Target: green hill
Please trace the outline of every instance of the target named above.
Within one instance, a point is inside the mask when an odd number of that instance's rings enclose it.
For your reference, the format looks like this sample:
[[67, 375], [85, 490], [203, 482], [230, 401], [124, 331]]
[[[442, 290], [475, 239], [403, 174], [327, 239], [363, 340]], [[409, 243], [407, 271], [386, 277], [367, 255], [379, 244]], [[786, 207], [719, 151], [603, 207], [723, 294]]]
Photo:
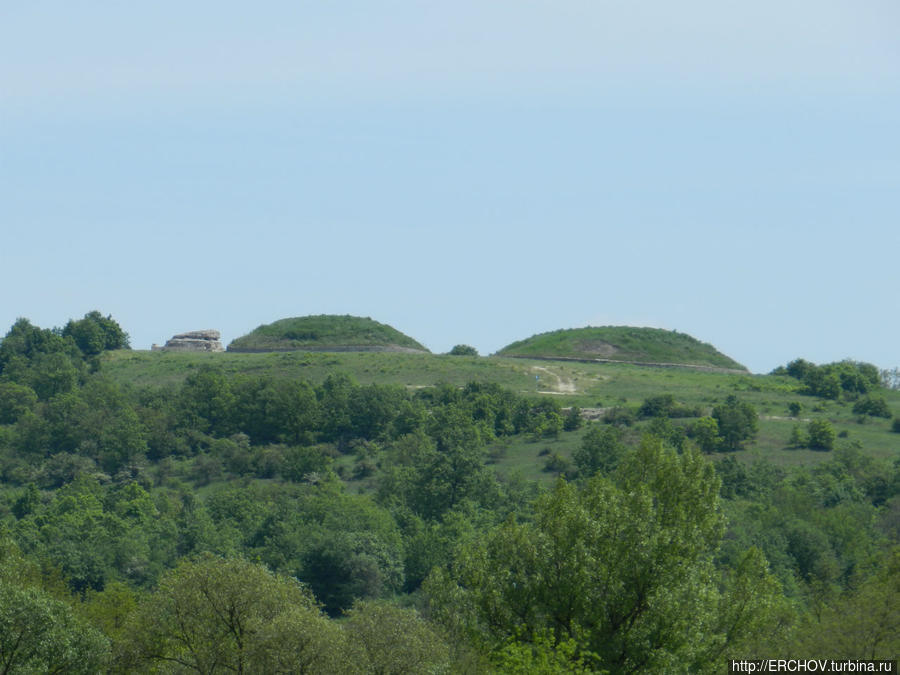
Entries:
[[645, 364], [680, 365], [709, 368], [720, 368], [746, 371], [745, 367], [718, 351], [712, 346], [683, 333], [654, 328], [620, 327], [607, 326], [560, 330], [536, 335], [509, 345], [500, 350], [497, 355], [515, 357], [609, 361]]
[[273, 323], [260, 326], [248, 334], [233, 340], [228, 347], [229, 352], [313, 351], [401, 351], [428, 352], [427, 348], [411, 338], [388, 325], [380, 323], [369, 318], [333, 315], [317, 315], [282, 319]]

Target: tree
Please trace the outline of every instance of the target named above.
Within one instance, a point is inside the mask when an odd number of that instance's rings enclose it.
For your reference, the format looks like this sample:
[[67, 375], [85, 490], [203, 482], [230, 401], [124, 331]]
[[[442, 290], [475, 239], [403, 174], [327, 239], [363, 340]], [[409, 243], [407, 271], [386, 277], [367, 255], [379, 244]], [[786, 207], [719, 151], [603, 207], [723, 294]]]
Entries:
[[890, 419], [892, 414], [884, 398], [880, 397], [867, 396], [858, 400], [853, 407], [853, 413], [859, 415], [866, 415]]
[[534, 522], [519, 523], [509, 520], [478, 541], [463, 546], [451, 567], [434, 571], [424, 587], [438, 618], [462, 625], [468, 636], [494, 652], [513, 640], [533, 644], [549, 638], [555, 650], [574, 642], [571, 660], [584, 659], [594, 667], [614, 674], [640, 672], [718, 672], [724, 648], [737, 644], [766, 620], [768, 609], [778, 591], [760, 554], [753, 555], [719, 588], [711, 561], [723, 535], [723, 520], [718, 508], [719, 483], [712, 465], [691, 449], [680, 455], [653, 437], [645, 437], [639, 448], [624, 458], [613, 480], [598, 474], [580, 488], [561, 480], [536, 502]]
[[130, 349], [129, 336], [111, 316], [103, 317], [99, 311], [95, 310], [87, 313], [80, 321], [70, 320], [61, 332], [64, 337], [71, 336], [81, 351], [87, 356], [93, 356], [107, 350]]
[[465, 344], [457, 344], [450, 350], [449, 355], [460, 356], [478, 356], [478, 352], [476, 348]]
[[712, 417], [718, 422], [718, 433], [722, 440], [722, 447], [727, 450], [738, 450], [742, 448], [744, 442], [754, 438], [758, 429], [758, 417], [755, 409], [748, 403], [739, 401], [734, 395], [729, 395], [724, 403], [713, 408]]
[[827, 654], [834, 659], [893, 659], [900, 650], [900, 549], [895, 548], [884, 555], [874, 574], [861, 583], [857, 588], [846, 591], [816, 612], [810, 612], [805, 616], [789, 649], [796, 654]]
[[59, 333], [49, 329], [42, 329], [32, 324], [25, 318], [18, 318], [0, 343], [0, 372], [9, 375], [6, 371], [11, 362], [18, 358], [22, 359], [27, 363], [39, 354], [63, 354], [70, 357], [80, 358], [79, 351], [71, 338], [64, 338]]
[[676, 405], [673, 394], [662, 394], [649, 397], [644, 401], [638, 410], [638, 416], [642, 418], [655, 417], [667, 417], [671, 415]]
[[184, 382], [178, 395], [178, 409], [181, 422], [185, 427], [213, 435], [226, 436], [234, 430], [235, 416], [235, 398], [231, 383], [221, 371], [206, 365], [190, 375]]
[[573, 405], [569, 409], [564, 419], [563, 429], [566, 431], [574, 431], [581, 428], [584, 423], [581, 413], [581, 409], [577, 406]]
[[310, 593], [294, 580], [275, 575], [264, 567], [239, 558], [222, 558], [209, 555], [183, 562], [163, 577], [156, 592], [140, 605], [130, 620], [123, 640], [118, 647], [117, 661], [121, 669], [151, 666], [163, 672], [236, 673], [270, 672], [333, 673], [351, 672], [353, 652], [340, 630], [319, 612]]
[[815, 419], [810, 421], [807, 429], [808, 447], [812, 449], [830, 450], [833, 448], [836, 436], [834, 429], [829, 421], [821, 419]]
[[790, 437], [788, 443], [789, 447], [798, 448], [804, 448], [808, 446], [809, 440], [807, 434], [805, 434], [801, 425], [798, 423], [793, 425]]
[[581, 476], [588, 478], [598, 472], [606, 474], [612, 471], [617, 465], [625, 451], [625, 447], [621, 441], [622, 431], [617, 427], [592, 424], [583, 437], [581, 446], [573, 453], [573, 459]]
[[320, 424], [319, 407], [314, 388], [305, 381], [284, 379], [259, 379], [240, 379], [233, 387], [235, 399], [236, 418], [233, 425], [251, 437], [255, 443], [282, 442], [292, 444], [304, 444], [311, 443]]
[[17, 587], [5, 581], [0, 581], [0, 673], [71, 673], [89, 675], [103, 671], [109, 651], [109, 642], [102, 634], [79, 621], [68, 606], [38, 589]]
[[691, 432], [700, 450], [705, 453], [712, 453], [719, 449], [723, 441], [719, 433], [719, 425], [717, 419], [713, 417], [703, 417], [696, 421], [691, 428]]
[[0, 424], [14, 424], [25, 411], [32, 409], [37, 402], [37, 395], [30, 387], [12, 382], [0, 382]]
[[299, 575], [310, 587], [329, 614], [335, 616], [350, 608], [356, 599], [377, 598], [384, 597], [400, 590], [402, 583], [402, 564], [398, 550], [372, 532], [331, 532], [323, 530], [316, 533], [305, 554]]
[[349, 612], [346, 627], [349, 639], [363, 646], [373, 674], [380, 675], [413, 675], [445, 670], [449, 665], [449, 648], [435, 627], [424, 621], [414, 609], [401, 608], [384, 602], [357, 602]]

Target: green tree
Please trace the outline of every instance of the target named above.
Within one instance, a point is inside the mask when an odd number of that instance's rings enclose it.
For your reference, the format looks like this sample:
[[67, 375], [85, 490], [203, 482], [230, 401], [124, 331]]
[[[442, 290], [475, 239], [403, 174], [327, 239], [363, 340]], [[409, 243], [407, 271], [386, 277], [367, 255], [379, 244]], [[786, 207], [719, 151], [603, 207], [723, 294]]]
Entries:
[[90, 675], [103, 671], [109, 652], [109, 642], [101, 633], [79, 621], [67, 605], [34, 588], [20, 588], [0, 580], [0, 672], [12, 674], [44, 673], [68, 673]]
[[579, 471], [580, 475], [586, 478], [591, 476], [599, 471], [606, 474], [615, 469], [625, 451], [625, 447], [621, 440], [622, 433], [619, 427], [592, 424], [583, 437], [581, 445], [573, 454], [573, 460]]
[[30, 323], [28, 319], [18, 318], [0, 343], [0, 374], [4, 374], [8, 379], [12, 379], [7, 371], [16, 359], [21, 359], [17, 371], [22, 367], [22, 363], [26, 364], [34, 359], [38, 354], [62, 354], [70, 357], [79, 358], [80, 354], [73, 340], [62, 337], [59, 333], [49, 329], [42, 329]]
[[62, 352], [38, 353], [31, 359], [24, 383], [34, 390], [40, 400], [48, 400], [57, 395], [67, 393], [73, 390], [78, 383], [80, 371], [78, 363], [68, 355]]
[[242, 559], [205, 556], [183, 562], [163, 577], [158, 588], [132, 615], [123, 640], [118, 646], [117, 663], [121, 669], [152, 667], [158, 672], [237, 673], [274, 672], [333, 673], [350, 672], [353, 664], [346, 658], [352, 654], [338, 627], [332, 626], [318, 610], [310, 593], [293, 580], [275, 575], [264, 567]]
[[257, 378], [240, 380], [233, 385], [235, 401], [235, 419], [232, 425], [251, 437], [254, 443], [269, 443], [308, 444], [312, 442], [320, 425], [319, 405], [313, 387], [303, 380]]
[[322, 417], [321, 429], [324, 440], [337, 442], [339, 447], [342, 451], [352, 435], [351, 399], [354, 391], [358, 386], [351, 377], [343, 373], [329, 375], [323, 383], [316, 390]]
[[103, 317], [100, 312], [95, 310], [88, 313], [80, 321], [70, 320], [63, 329], [62, 334], [65, 337], [71, 336], [81, 351], [88, 356], [94, 356], [106, 350], [126, 349], [130, 348], [128, 335], [111, 316]]
[[565, 416], [564, 420], [563, 429], [566, 431], [574, 431], [580, 429], [584, 423], [581, 413], [581, 409], [577, 406], [573, 405], [569, 409]]
[[13, 504], [11, 510], [14, 516], [19, 519], [31, 514], [36, 511], [41, 502], [40, 492], [34, 483], [29, 483], [26, 487], [24, 492], [19, 496]]
[[900, 549], [895, 548], [883, 556], [874, 574], [857, 586], [828, 601], [818, 611], [806, 613], [798, 627], [792, 643], [785, 648], [802, 657], [826, 654], [833, 659], [893, 659], [900, 651]]
[[357, 602], [348, 613], [348, 619], [345, 625], [349, 639], [363, 647], [367, 655], [371, 673], [375, 675], [418, 675], [424, 673], [447, 672], [450, 656], [448, 646], [435, 627], [424, 621], [414, 609], [401, 608], [384, 602]]
[[649, 397], [644, 401], [638, 410], [638, 416], [642, 418], [655, 417], [669, 417], [676, 407], [676, 403], [673, 394], [662, 394]]
[[690, 429], [695, 441], [703, 453], [711, 453], [716, 451], [721, 447], [723, 440], [719, 433], [719, 423], [715, 417], [703, 417], [696, 421]]
[[476, 348], [465, 344], [457, 344], [450, 350], [449, 355], [460, 356], [478, 356], [478, 352]]
[[729, 395], [724, 403], [713, 408], [712, 417], [718, 422], [718, 433], [722, 440], [722, 447], [727, 450], [740, 450], [746, 441], [755, 438], [758, 428], [758, 415], [751, 404], [739, 401], [734, 395]]
[[833, 448], [836, 437], [835, 431], [829, 420], [819, 419], [814, 419], [809, 422], [807, 429], [808, 447], [812, 449], [830, 450]]
[[330, 532], [323, 529], [315, 533], [306, 550], [299, 575], [310, 587], [330, 615], [337, 615], [350, 608], [355, 600], [360, 599], [386, 597], [402, 588], [402, 561], [398, 551], [374, 533], [354, 531]]
[[[496, 651], [512, 639], [525, 643], [549, 637], [555, 649], [574, 641], [573, 659], [586, 659], [593, 667], [613, 673], [640, 672], [665, 673], [718, 672], [722, 654], [764, 622], [777, 591], [759, 554], [751, 557], [733, 580], [724, 580], [721, 591], [711, 561], [723, 534], [723, 520], [718, 508], [719, 482], [710, 463], [690, 449], [680, 455], [653, 437], [646, 437], [638, 449], [624, 458], [614, 480], [597, 475], [580, 488], [562, 481], [538, 500], [533, 523], [507, 522], [482, 539], [464, 546], [449, 570], [435, 570], [425, 587], [437, 615], [452, 624], [462, 622], [471, 638]], [[729, 596], [744, 600], [730, 604]]]
[[789, 447], [798, 448], [806, 448], [809, 444], [809, 440], [808, 436], [804, 431], [801, 425], [798, 423], [793, 425], [788, 443]]
[[13, 424], [28, 410], [33, 409], [38, 398], [32, 387], [11, 382], [0, 382], [0, 424]]
[[867, 396], [858, 400], [853, 407], [853, 414], [866, 415], [889, 419], [893, 416], [884, 397]]
[[179, 392], [177, 406], [181, 423], [186, 428], [219, 436], [227, 436], [235, 430], [235, 398], [231, 383], [221, 371], [206, 365], [187, 377]]

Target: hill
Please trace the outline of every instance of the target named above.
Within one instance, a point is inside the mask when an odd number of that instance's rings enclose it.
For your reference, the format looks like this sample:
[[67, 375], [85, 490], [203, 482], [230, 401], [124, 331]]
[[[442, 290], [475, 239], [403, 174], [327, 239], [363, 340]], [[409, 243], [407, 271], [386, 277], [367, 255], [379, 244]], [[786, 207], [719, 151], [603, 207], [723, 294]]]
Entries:
[[260, 326], [250, 333], [234, 340], [228, 345], [228, 352], [314, 351], [392, 351], [429, 353], [426, 347], [390, 326], [371, 319], [346, 315], [316, 315], [282, 319], [273, 323]]
[[661, 329], [620, 326], [608, 326], [558, 330], [541, 334], [511, 344], [498, 351], [498, 356], [569, 360], [607, 361], [642, 364], [673, 365], [734, 370], [746, 372], [745, 367], [717, 350], [712, 346], [686, 334]]

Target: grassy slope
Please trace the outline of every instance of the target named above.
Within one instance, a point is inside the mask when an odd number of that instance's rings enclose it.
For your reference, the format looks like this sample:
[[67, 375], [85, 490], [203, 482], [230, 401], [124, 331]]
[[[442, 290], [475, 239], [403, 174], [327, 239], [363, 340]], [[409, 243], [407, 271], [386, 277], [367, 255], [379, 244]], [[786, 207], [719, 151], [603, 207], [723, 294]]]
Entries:
[[[900, 435], [890, 432], [890, 420], [867, 418], [862, 424], [852, 412], [852, 404], [823, 401], [797, 393], [798, 382], [788, 377], [711, 372], [679, 368], [661, 368], [614, 363], [551, 362], [497, 357], [456, 357], [445, 355], [391, 353], [196, 353], [121, 351], [105, 354], [102, 369], [117, 381], [154, 387], [179, 384], [193, 370], [207, 363], [223, 369], [225, 373], [300, 378], [319, 383], [332, 373], [345, 372], [362, 384], [380, 383], [419, 388], [442, 382], [460, 385], [473, 380], [495, 382], [514, 391], [539, 396], [542, 390], [549, 390], [563, 406], [602, 408], [620, 405], [636, 406], [652, 394], [671, 393], [679, 402], [702, 408], [707, 415], [713, 406], [732, 393], [754, 405], [761, 417], [758, 439], [736, 457], [747, 462], [762, 457], [781, 465], [813, 464], [830, 457], [832, 453], [786, 448], [795, 420], [790, 419], [787, 406], [792, 400], [802, 403], [801, 419], [824, 418], [831, 421], [837, 432], [848, 432], [838, 445], [859, 440], [867, 454], [893, 460], [900, 448]], [[545, 446], [567, 457], [577, 445], [580, 431], [551, 440], [512, 439], [506, 451], [498, 454], [499, 470], [520, 470], [529, 477], [539, 473], [544, 460], [537, 455]], [[894, 415], [900, 414], [900, 391], [882, 391]], [[574, 387], [572, 394], [553, 391]]]
[[685, 334], [660, 329], [608, 326], [561, 330], [537, 335], [511, 344], [499, 351], [497, 355], [528, 357], [556, 357], [590, 359], [605, 359], [624, 362], [682, 364], [745, 370], [744, 366], [717, 351], [714, 347]]
[[325, 350], [331, 347], [376, 347], [389, 346], [428, 351], [424, 346], [390, 326], [367, 318], [332, 315], [318, 315], [283, 319], [270, 324], [260, 326], [250, 333], [232, 341], [227, 349], [242, 351], [277, 351], [311, 349]]

